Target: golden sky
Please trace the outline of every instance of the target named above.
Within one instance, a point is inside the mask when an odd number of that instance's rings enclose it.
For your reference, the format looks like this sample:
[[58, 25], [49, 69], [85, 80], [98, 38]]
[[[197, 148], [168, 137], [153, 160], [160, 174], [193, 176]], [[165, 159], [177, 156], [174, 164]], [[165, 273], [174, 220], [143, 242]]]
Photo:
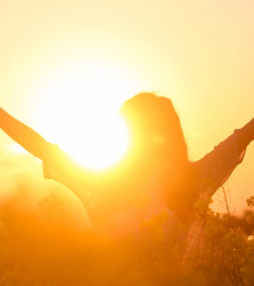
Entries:
[[[73, 0], [46, 0], [42, 1], [22, 0], [0, 1], [0, 92], [1, 106], [14, 116], [38, 131], [48, 140], [66, 147], [68, 132], [72, 132], [75, 143], [81, 145], [86, 138], [80, 135], [76, 137], [72, 126], [73, 122], [82, 122], [78, 131], [87, 130], [90, 120], [117, 110], [123, 101], [137, 92], [147, 90], [157, 90], [172, 99], [181, 118], [190, 152], [190, 157], [194, 160], [201, 158], [235, 130], [247, 123], [254, 116], [254, 83], [253, 79], [254, 63], [254, 1], [188, 0], [161, 1], [139, 0], [118, 1], [108, 0], [79, 1]], [[244, 207], [246, 198], [253, 194], [254, 178], [253, 173], [254, 147], [250, 145], [243, 163], [233, 174], [228, 183], [232, 196], [232, 205], [236, 205], [236, 212], [240, 213]], [[2, 180], [10, 180], [11, 176], [20, 172], [20, 167], [6, 169], [3, 164], [8, 156], [17, 156], [11, 148], [12, 142], [2, 132], [0, 138], [1, 170], [8, 174]], [[41, 172], [38, 161], [35, 160], [35, 172]], [[213, 208], [220, 211], [216, 201]]]

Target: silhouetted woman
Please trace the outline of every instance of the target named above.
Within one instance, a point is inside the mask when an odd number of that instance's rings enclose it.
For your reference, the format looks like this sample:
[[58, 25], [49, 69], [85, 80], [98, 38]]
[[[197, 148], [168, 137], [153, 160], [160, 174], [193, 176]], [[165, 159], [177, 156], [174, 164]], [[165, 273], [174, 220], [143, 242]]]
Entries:
[[[120, 113], [127, 122], [130, 132], [130, 146], [128, 151], [118, 164], [103, 171], [94, 172], [79, 165], [66, 153], [57, 146], [49, 143], [37, 133], [8, 114], [0, 108], [0, 122], [2, 130], [29, 152], [43, 161], [44, 178], [49, 179], [54, 179], [72, 190], [84, 205], [88, 213], [92, 225], [97, 232], [113, 241], [119, 241], [126, 240], [132, 243], [139, 243], [164, 246], [165, 251], [172, 250], [173, 244], [183, 241], [187, 241], [184, 247], [183, 259], [187, 258], [195, 249], [204, 247], [203, 237], [207, 207], [210, 199], [217, 189], [223, 185], [235, 168], [243, 159], [247, 145], [254, 139], [254, 119], [242, 128], [234, 131], [232, 135], [222, 142], [201, 160], [194, 162], [189, 161], [187, 147], [179, 118], [170, 99], [163, 97], [159, 97], [151, 93], [141, 93], [123, 103]], [[185, 230], [178, 225], [185, 225]]]

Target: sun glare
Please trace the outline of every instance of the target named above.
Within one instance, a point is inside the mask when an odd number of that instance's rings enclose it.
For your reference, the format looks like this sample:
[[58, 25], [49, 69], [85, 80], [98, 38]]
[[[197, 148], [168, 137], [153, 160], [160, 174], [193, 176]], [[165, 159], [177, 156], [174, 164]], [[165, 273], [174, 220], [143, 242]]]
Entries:
[[16, 143], [15, 143], [11, 145], [11, 151], [16, 152], [14, 153], [24, 154], [28, 152], [23, 148], [23, 147]]
[[102, 169], [114, 164], [121, 158], [127, 149], [128, 145], [128, 131], [124, 121], [120, 116], [116, 114], [110, 117], [99, 118], [97, 121], [91, 120], [91, 122], [95, 121], [94, 122], [90, 130], [87, 130], [86, 134], [83, 135], [83, 139], [79, 142], [75, 143], [74, 150], [73, 149], [73, 142], [67, 143], [65, 149], [69, 151], [77, 161], [93, 169]]
[[60, 146], [60, 148], [68, 152], [78, 161], [87, 167], [94, 169], [103, 169], [117, 162], [124, 154], [128, 146], [128, 130], [122, 118], [118, 115], [118, 111], [123, 101], [134, 94], [138, 89], [137, 82], [128, 70], [104, 62], [97, 63], [69, 63], [51, 71], [42, 78], [33, 91], [36, 99], [35, 106], [37, 122], [47, 140]]

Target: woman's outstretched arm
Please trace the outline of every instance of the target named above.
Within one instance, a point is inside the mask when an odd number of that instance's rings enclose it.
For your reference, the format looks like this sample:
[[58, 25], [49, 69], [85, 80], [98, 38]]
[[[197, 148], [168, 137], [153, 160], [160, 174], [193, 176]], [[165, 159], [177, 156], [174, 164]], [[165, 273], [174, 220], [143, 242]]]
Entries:
[[[65, 152], [60, 149], [57, 145], [53, 145], [45, 140], [42, 136], [26, 125], [14, 118], [1, 108], [0, 109], [0, 127], [4, 132], [25, 149], [30, 153], [44, 162], [44, 170], [49, 168], [56, 172], [56, 178], [51, 174], [47, 174], [47, 178], [51, 178], [65, 185], [69, 188], [79, 197], [80, 191], [75, 192], [66, 182], [70, 181], [72, 186], [72, 181], [73, 182], [86, 187], [89, 191], [98, 191], [98, 176], [93, 172], [87, 170], [76, 162]], [[81, 195], [82, 200], [84, 195]]]
[[238, 134], [238, 142], [239, 150], [240, 152], [246, 148], [254, 139], [254, 117], [252, 120], [239, 130]]
[[48, 148], [49, 143], [40, 135], [32, 129], [21, 122], [17, 120], [1, 108], [0, 109], [0, 128], [9, 136], [20, 145], [30, 153], [36, 157], [40, 158], [42, 161], [44, 157]]

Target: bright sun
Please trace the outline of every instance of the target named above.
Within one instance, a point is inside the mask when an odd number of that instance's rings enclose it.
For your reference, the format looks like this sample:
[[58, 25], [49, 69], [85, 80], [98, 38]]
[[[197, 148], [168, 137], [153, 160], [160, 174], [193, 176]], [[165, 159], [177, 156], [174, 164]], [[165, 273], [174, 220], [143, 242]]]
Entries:
[[101, 63], [68, 63], [51, 71], [50, 73], [46, 73], [34, 87], [33, 90], [35, 101], [33, 105], [37, 111], [35, 116], [43, 136], [49, 141], [59, 145], [64, 150], [71, 154], [75, 159], [87, 167], [93, 169], [103, 169], [115, 163], [123, 156], [127, 149], [129, 139], [128, 130], [124, 121], [118, 114], [119, 109], [124, 100], [134, 94], [138, 86], [135, 80], [127, 69], [124, 70], [111, 64], [99, 61]]

